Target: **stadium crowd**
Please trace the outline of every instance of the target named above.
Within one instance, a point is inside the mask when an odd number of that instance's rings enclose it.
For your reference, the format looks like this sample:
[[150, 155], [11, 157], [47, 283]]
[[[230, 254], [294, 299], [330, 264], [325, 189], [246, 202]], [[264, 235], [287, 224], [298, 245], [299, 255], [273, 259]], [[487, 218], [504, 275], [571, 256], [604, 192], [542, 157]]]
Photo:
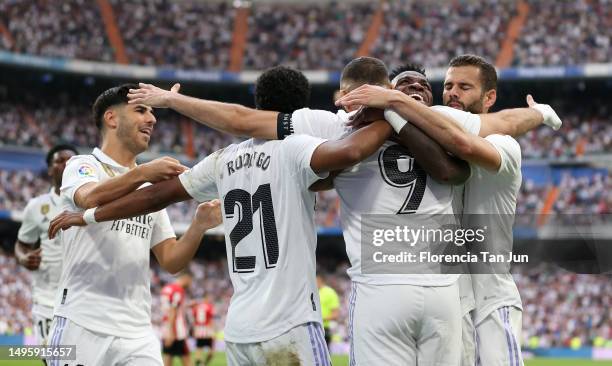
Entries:
[[128, 59], [133, 64], [165, 67], [169, 66], [186, 69], [223, 70], [229, 66], [229, 58], [232, 36], [234, 14], [235, 10], [229, 2], [214, 2], [191, 0], [176, 1], [158, 0], [143, 0], [131, 1], [111, 0], [118, 26], [122, 34]]
[[[532, 268], [514, 267], [513, 274], [521, 294], [524, 309], [523, 316], [523, 345], [533, 347], [570, 346], [572, 339], [579, 338], [583, 346], [592, 345], [598, 338], [604, 341], [603, 345], [609, 345], [612, 340], [612, 329], [609, 309], [612, 305], [612, 284], [609, 277], [596, 275], [580, 275], [553, 268], [547, 265], [543, 265]], [[0, 253], [0, 279], [4, 285], [0, 289], [0, 334], [15, 334], [22, 333], [31, 327], [30, 311], [31, 303], [29, 282], [31, 277], [29, 271], [18, 265], [13, 256]], [[195, 260], [189, 265], [194, 277], [188, 294], [190, 299], [198, 299], [207, 294], [215, 306], [215, 321], [217, 331], [222, 331], [232, 291], [225, 260], [205, 262]], [[348, 305], [350, 290], [350, 281], [346, 274], [347, 263], [340, 263], [330, 272], [325, 272], [325, 281], [337, 291], [341, 298], [341, 306], [338, 319], [333, 330], [333, 340], [342, 342], [348, 339]], [[159, 334], [162, 321], [160, 291], [164, 285], [173, 281], [173, 277], [159, 268], [154, 262], [151, 267], [152, 311], [152, 323]]]
[[382, 59], [390, 66], [395, 67], [403, 64], [408, 60], [425, 65], [426, 67], [445, 66], [451, 58], [459, 54], [471, 53], [480, 55], [491, 60], [495, 60], [505, 35], [506, 28], [515, 11], [516, 2], [509, 0], [485, 0], [474, 2], [450, 2], [402, 0], [384, 3], [385, 21], [371, 52], [372, 56]]
[[530, 12], [527, 21], [521, 30], [521, 34], [514, 46], [514, 54], [513, 65], [519, 66], [570, 65], [578, 65], [586, 62], [593, 63], [602, 63], [609, 62], [612, 58], [612, 19], [610, 15], [610, 3], [606, 0], [593, 0], [557, 1], [552, 7], [550, 2], [545, 0], [529, 0]]
[[[383, 22], [370, 53], [395, 66], [409, 60], [430, 66], [444, 66], [452, 56], [463, 53], [475, 53], [496, 61], [506, 35], [509, 22], [517, 13], [517, 0], [440, 1], [392, 0], [383, 3]], [[243, 69], [262, 69], [281, 62], [302, 69], [325, 70], [340, 70], [347, 60], [353, 58], [365, 37], [379, 2], [333, 2], [327, 3], [254, 3], [250, 9], [243, 62]], [[204, 2], [200, 1], [139, 0], [130, 2], [111, 0], [110, 4], [125, 47], [127, 58], [132, 64], [205, 70], [224, 70], [228, 68], [234, 28], [235, 8], [227, 1]], [[516, 66], [543, 66], [609, 62], [612, 57], [612, 28], [609, 2], [605, 0], [557, 1], [529, 0], [530, 11], [515, 43], [512, 64]], [[0, 36], [0, 49], [29, 54], [111, 62], [115, 61], [114, 50], [110, 45], [99, 7], [83, 0], [68, 0], [57, 6], [46, 0], [0, 1], [0, 21], [11, 36]]]
[[24, 1], [0, 1], [0, 24], [4, 25], [11, 35], [12, 42], [6, 37], [0, 36], [0, 49], [9, 50], [20, 53], [52, 57], [60, 57], [109, 62], [114, 62], [114, 53], [108, 41], [99, 8], [87, 0], [67, 0], [60, 3], [43, 0], [28, 0]]
[[341, 2], [318, 4], [275, 4], [269, 3], [255, 4], [249, 22], [248, 40], [244, 57], [244, 68], [260, 70], [276, 64], [283, 64], [300, 69], [325, 70], [341, 70], [347, 62], [353, 58], [367, 31], [371, 16], [377, 6], [377, 2], [367, 2], [360, 4]]

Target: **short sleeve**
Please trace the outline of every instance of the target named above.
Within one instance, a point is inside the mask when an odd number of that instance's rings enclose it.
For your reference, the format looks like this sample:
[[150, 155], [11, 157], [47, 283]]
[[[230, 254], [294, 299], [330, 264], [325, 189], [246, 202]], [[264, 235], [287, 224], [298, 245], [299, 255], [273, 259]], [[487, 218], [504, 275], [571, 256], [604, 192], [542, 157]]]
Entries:
[[67, 163], [62, 178], [61, 195], [65, 198], [75, 207], [74, 196], [75, 192], [83, 185], [92, 182], [100, 182], [100, 173], [94, 157], [90, 155], [79, 155], [72, 157]]
[[168, 239], [176, 237], [176, 235], [172, 226], [168, 215], [166, 209], [157, 212], [157, 217], [155, 223], [153, 227], [150, 244], [150, 248], [152, 248], [158, 244]]
[[222, 150], [218, 150], [218, 151], [206, 157], [192, 168], [179, 175], [179, 180], [189, 195], [199, 202], [209, 201], [218, 197], [218, 190], [216, 184], [215, 174], [217, 161], [221, 154]]
[[306, 108], [295, 111], [291, 116], [291, 123], [294, 135], [302, 134], [331, 140], [341, 139], [347, 132], [348, 128], [346, 125], [346, 120], [342, 118], [339, 114], [335, 114], [331, 112], [322, 110], [313, 110]]
[[464, 128], [471, 134], [478, 135], [480, 131], [481, 124], [481, 120], [479, 115], [449, 107], [437, 105], [438, 106], [432, 106], [431, 108], [436, 111], [444, 114], [450, 117], [455, 120], [458, 124]]
[[18, 232], [18, 240], [25, 244], [34, 244], [38, 242], [41, 233], [40, 228], [36, 220], [36, 209], [40, 207], [37, 203], [37, 200], [31, 200], [27, 205], [24, 211], [23, 220]]
[[521, 150], [518, 142], [510, 136], [494, 134], [484, 138], [492, 144], [501, 156], [501, 163], [497, 175], [504, 176], [514, 176], [521, 170]]
[[287, 169], [290, 169], [289, 173], [296, 178], [299, 184], [301, 184], [302, 188], [306, 188], [318, 180], [327, 177], [328, 173], [316, 174], [311, 167], [311, 157], [317, 147], [327, 140], [305, 135], [295, 135], [285, 139], [282, 143], [281, 148], [283, 153], [282, 155], [285, 160]]

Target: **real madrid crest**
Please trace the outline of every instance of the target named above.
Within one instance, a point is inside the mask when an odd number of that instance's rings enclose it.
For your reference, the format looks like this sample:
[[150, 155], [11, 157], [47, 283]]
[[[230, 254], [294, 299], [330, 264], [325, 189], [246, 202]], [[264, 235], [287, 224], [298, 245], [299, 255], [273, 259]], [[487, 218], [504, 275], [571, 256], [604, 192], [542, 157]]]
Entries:
[[41, 213], [42, 215], [46, 215], [50, 210], [50, 205], [48, 204], [43, 204], [41, 207]]

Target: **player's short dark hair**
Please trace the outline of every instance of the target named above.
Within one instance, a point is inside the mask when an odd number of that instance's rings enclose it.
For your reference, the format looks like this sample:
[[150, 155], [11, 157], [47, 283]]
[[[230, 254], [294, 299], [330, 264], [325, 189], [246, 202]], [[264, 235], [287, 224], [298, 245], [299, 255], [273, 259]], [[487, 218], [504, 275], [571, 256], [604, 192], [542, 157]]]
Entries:
[[453, 67], [472, 66], [476, 67], [480, 69], [481, 80], [483, 91], [488, 91], [493, 89], [497, 89], [497, 73], [495, 68], [492, 64], [488, 62], [483, 58], [479, 56], [470, 54], [464, 54], [466, 55], [455, 56], [449, 63], [449, 67]]
[[426, 71], [423, 65], [415, 63], [406, 63], [401, 66], [394, 68], [389, 76], [389, 79], [392, 80], [397, 76], [402, 73], [404, 72], [411, 71], [417, 72], [421, 74], [426, 77]]
[[310, 99], [310, 85], [307, 79], [303, 73], [295, 69], [283, 66], [275, 66], [264, 71], [258, 78], [255, 85], [255, 104], [257, 109], [264, 110], [276, 111], [284, 113], [291, 113], [297, 110], [308, 106]]
[[92, 114], [95, 124], [98, 129], [101, 129], [103, 125], [103, 118], [104, 114], [110, 107], [121, 104], [124, 104], [128, 102], [127, 95], [130, 89], [138, 89], [139, 85], [132, 83], [127, 83], [108, 89], [98, 96], [93, 105], [92, 110]]
[[71, 151], [75, 153], [75, 155], [78, 155], [78, 152], [75, 146], [68, 144], [59, 144], [54, 146], [47, 152], [46, 156], [46, 160], [47, 166], [50, 166], [54, 155], [55, 153], [66, 150]]
[[388, 84], [388, 70], [384, 62], [379, 59], [372, 57], [360, 57], [352, 60], [345, 66], [341, 74], [340, 83], [343, 84], [349, 84], [353, 87], [357, 87], [366, 84], [383, 86]]

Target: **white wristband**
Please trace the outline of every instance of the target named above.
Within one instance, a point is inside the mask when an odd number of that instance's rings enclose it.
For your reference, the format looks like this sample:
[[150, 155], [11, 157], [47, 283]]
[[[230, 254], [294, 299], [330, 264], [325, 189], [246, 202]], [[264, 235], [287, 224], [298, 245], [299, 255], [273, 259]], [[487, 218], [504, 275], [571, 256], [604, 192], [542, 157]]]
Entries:
[[397, 113], [391, 109], [385, 109], [384, 113], [384, 117], [397, 133], [399, 133], [402, 128], [407, 124], [407, 121], [404, 119]]
[[530, 107], [538, 111], [542, 114], [543, 118], [543, 124], [547, 125], [557, 131], [561, 126], [562, 122], [554, 110], [550, 105], [546, 104], [536, 104]]
[[83, 220], [84, 220], [86, 224], [90, 224], [97, 223], [94, 214], [97, 207], [93, 207], [95, 208], [90, 208], [85, 211], [83, 215]]

